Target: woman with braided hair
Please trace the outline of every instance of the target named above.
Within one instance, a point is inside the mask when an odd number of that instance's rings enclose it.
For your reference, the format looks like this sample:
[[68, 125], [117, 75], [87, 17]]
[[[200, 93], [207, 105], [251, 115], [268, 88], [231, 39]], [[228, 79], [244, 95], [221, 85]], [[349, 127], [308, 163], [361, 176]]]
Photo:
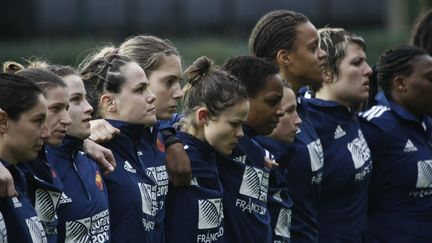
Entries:
[[[253, 55], [272, 61], [278, 66], [280, 77], [291, 84], [293, 91], [297, 94], [302, 86], [309, 85], [315, 85], [321, 81], [321, 70], [326, 54], [318, 45], [319, 37], [314, 26], [305, 15], [290, 10], [278, 10], [266, 14], [257, 23], [251, 33], [249, 41], [249, 48]], [[292, 211], [291, 232], [291, 242], [318, 242], [318, 211], [320, 195], [323, 163], [323, 156], [321, 143], [309, 120], [307, 112], [300, 97], [297, 109], [302, 122], [293, 143], [282, 148], [287, 155], [283, 161], [279, 161], [281, 174], [290, 190], [290, 195], [294, 203]], [[276, 225], [277, 217], [272, 216], [272, 225]], [[285, 207], [286, 202], [282, 201], [279, 206]], [[275, 185], [269, 184], [270, 191], [276, 192], [270, 188]], [[273, 234], [279, 234], [273, 228]], [[273, 198], [278, 195], [268, 195]], [[289, 234], [286, 231], [283, 235]], [[270, 183], [275, 180], [270, 179]]]
[[[157, 192], [157, 201], [158, 209], [156, 215], [155, 228], [161, 233], [159, 239], [154, 239], [154, 242], [164, 242], [164, 233], [165, 199], [168, 192], [168, 184], [170, 183], [175, 186], [189, 186], [190, 182], [190, 162], [181, 142], [175, 135], [175, 129], [181, 116], [175, 113], [177, 104], [183, 95], [180, 85], [180, 81], [182, 74], [181, 58], [177, 50], [169, 40], [164, 40], [152, 35], [139, 35], [130, 38], [121, 44], [119, 48], [110, 47], [106, 47], [101, 50], [94, 56], [89, 56], [90, 61], [95, 58], [99, 58], [111, 53], [115, 53], [130, 58], [138, 64], [144, 71], [148, 77], [149, 85], [149, 89], [156, 97], [155, 104], [155, 114], [158, 121], [151, 129], [144, 129], [141, 144], [145, 146], [140, 150], [139, 156], [145, 165], [147, 173], [152, 174], [156, 184], [155, 189]], [[91, 129], [97, 131], [92, 134], [105, 134], [105, 131], [112, 131], [114, 129], [107, 121], [103, 120], [93, 121], [92, 127], [102, 127], [102, 129]], [[109, 133], [105, 135], [109, 141], [116, 133]]]
[[378, 104], [362, 114], [360, 122], [365, 137], [370, 148], [374, 165], [369, 190], [369, 197], [367, 242], [432, 242], [432, 236], [432, 188], [432, 122], [430, 118], [432, 114], [432, 58], [426, 51], [415, 47], [403, 46], [385, 51], [380, 57], [377, 66], [378, 80], [384, 94], [379, 96]]
[[[126, 40], [117, 48], [112, 46], [106, 47], [101, 50], [93, 56], [88, 57], [90, 60], [94, 58], [101, 57], [109, 53], [114, 53], [125, 56], [138, 63], [145, 72], [148, 78], [150, 84], [149, 88], [157, 97], [155, 103], [156, 111], [156, 115], [158, 122], [154, 127], [152, 137], [162, 136], [165, 147], [163, 154], [163, 158], [158, 162], [160, 167], [165, 164], [172, 184], [176, 186], [187, 186], [190, 181], [190, 163], [184, 150], [182, 145], [176, 137], [174, 128], [179, 119], [178, 114], [175, 114], [177, 104], [183, 95], [180, 85], [180, 80], [182, 76], [182, 68], [181, 57], [175, 46], [168, 40], [151, 35], [137, 35]], [[92, 122], [102, 129], [93, 129], [92, 135], [94, 140], [110, 140], [114, 134], [112, 127], [104, 123]], [[156, 138], [152, 138], [156, 143]], [[98, 134], [103, 136], [96, 136]]]
[[186, 85], [184, 89], [182, 126], [177, 135], [185, 145], [192, 167], [192, 183], [186, 187], [175, 187], [171, 184], [166, 202], [166, 214], [165, 218], [166, 230], [166, 242], [227, 242], [224, 236], [224, 231], [223, 189], [217, 165], [220, 159], [220, 155], [225, 156], [230, 155], [237, 143], [243, 135], [242, 125], [246, 120], [249, 110], [249, 102], [245, 87], [237, 79], [225, 72], [213, 67], [211, 60], [205, 57], [200, 57], [185, 72]]

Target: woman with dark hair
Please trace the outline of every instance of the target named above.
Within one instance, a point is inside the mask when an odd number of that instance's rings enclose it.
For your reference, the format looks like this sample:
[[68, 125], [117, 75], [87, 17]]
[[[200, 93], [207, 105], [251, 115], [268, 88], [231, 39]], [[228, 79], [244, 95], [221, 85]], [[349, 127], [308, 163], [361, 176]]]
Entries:
[[268, 158], [278, 163], [281, 166], [270, 171], [269, 184], [268, 208], [270, 213], [272, 230], [273, 242], [278, 242], [283, 243], [290, 242], [291, 234], [290, 232], [292, 201], [289, 195], [290, 194], [289, 185], [284, 175], [286, 173], [284, 165], [284, 160], [291, 155], [286, 152], [289, 152], [289, 145], [294, 141], [295, 137], [299, 130], [299, 126], [302, 122], [296, 110], [297, 106], [296, 96], [290, 85], [287, 81], [283, 80], [284, 88], [282, 103], [282, 107], [284, 114], [280, 119], [277, 126], [269, 136], [257, 136], [255, 139], [259, 145], [268, 150]]
[[425, 50], [415, 47], [404, 46], [387, 50], [380, 56], [377, 66], [378, 81], [383, 91], [383, 95], [379, 96], [378, 104], [362, 114], [360, 122], [363, 132], [369, 146], [374, 164], [369, 189], [368, 220], [367, 224], [368, 242], [431, 242], [432, 213], [432, 179], [431, 175], [432, 165], [432, 122], [430, 118], [432, 114], [432, 58]]
[[425, 50], [430, 54], [428, 55], [432, 55], [432, 9], [429, 9], [429, 10], [425, 12], [420, 16], [417, 19], [412, 30], [410, 44], [413, 46], [421, 48]]
[[49, 145], [56, 146], [60, 145], [66, 133], [68, 127], [71, 123], [71, 119], [67, 110], [69, 103], [69, 99], [65, 83], [57, 76], [49, 71], [39, 67], [25, 68], [21, 65], [14, 62], [7, 62], [4, 66], [5, 71], [10, 72], [14, 72], [18, 75], [29, 79], [36, 83], [42, 90], [47, 102], [47, 125], [51, 135], [44, 140], [44, 147], [35, 160], [23, 162], [19, 165], [20, 169], [24, 172], [29, 179], [27, 186], [28, 193], [36, 210], [38, 217], [42, 223], [45, 230], [48, 242], [57, 242], [57, 225], [58, 223], [57, 210], [59, 206], [64, 200], [66, 196], [63, 192], [63, 186], [53, 166], [52, 161], [47, 160], [47, 157], [45, 145]]
[[227, 59], [222, 68], [240, 80], [246, 88], [249, 97], [250, 109], [246, 122], [243, 126], [244, 136], [239, 141], [229, 156], [224, 156], [218, 163], [219, 170], [224, 192], [224, 204], [225, 242], [272, 242], [270, 215], [267, 206], [269, 171], [265, 163], [265, 151], [252, 139], [258, 135], [269, 135], [277, 125], [280, 117], [284, 114], [281, 104], [283, 93], [283, 85], [278, 73], [277, 67], [272, 63], [263, 59], [251, 56], [240, 56]]
[[[300, 88], [306, 85], [315, 85], [321, 82], [321, 70], [326, 54], [319, 46], [319, 38], [315, 27], [304, 14], [288, 10], [280, 10], [267, 13], [259, 20], [253, 29], [249, 41], [249, 48], [253, 55], [263, 58], [275, 63], [279, 69], [278, 73], [282, 79], [288, 81], [292, 86], [293, 91], [298, 94]], [[291, 242], [318, 242], [318, 210], [320, 197], [323, 157], [321, 143], [308, 118], [308, 112], [303, 105], [303, 98], [299, 98], [298, 112], [303, 122], [300, 124], [299, 131], [289, 149], [289, 157], [280, 166], [285, 168], [283, 174], [287, 181], [290, 191], [290, 196], [294, 203], [292, 211], [291, 234]]]
[[0, 199], [0, 242], [47, 242], [45, 231], [38, 217], [27, 192], [27, 179], [25, 175], [17, 165], [22, 162], [35, 159], [43, 147], [44, 140], [48, 138], [50, 134], [46, 123], [47, 111], [47, 103], [40, 88], [31, 81], [23, 77], [16, 75], [2, 73], [0, 79], [0, 162], [9, 170], [13, 177], [18, 195], [14, 197], [8, 197]]

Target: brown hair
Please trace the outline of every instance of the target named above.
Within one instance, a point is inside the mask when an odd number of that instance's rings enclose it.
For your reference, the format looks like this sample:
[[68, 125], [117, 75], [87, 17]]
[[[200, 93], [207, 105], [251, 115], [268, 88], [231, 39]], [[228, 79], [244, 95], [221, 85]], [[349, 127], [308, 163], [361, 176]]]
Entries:
[[212, 60], [204, 56], [194, 61], [194, 63], [186, 69], [185, 76], [186, 84], [184, 88], [183, 104], [185, 119], [185, 125], [194, 124], [190, 116], [198, 107], [205, 106], [209, 111], [210, 117], [217, 117], [222, 112], [228, 108], [248, 98], [246, 90], [243, 84], [234, 77], [226, 72], [214, 67]]

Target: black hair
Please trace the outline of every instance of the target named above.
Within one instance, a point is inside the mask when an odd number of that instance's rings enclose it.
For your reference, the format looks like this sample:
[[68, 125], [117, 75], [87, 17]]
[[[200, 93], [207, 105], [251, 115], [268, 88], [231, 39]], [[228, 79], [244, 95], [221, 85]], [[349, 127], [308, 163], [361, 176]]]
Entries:
[[379, 84], [387, 98], [391, 99], [392, 82], [394, 77], [398, 75], [408, 76], [411, 75], [414, 69], [414, 65], [413, 64], [417, 61], [419, 56], [428, 55], [426, 51], [420, 48], [409, 46], [402, 46], [400, 47], [394, 48], [387, 50], [380, 55], [379, 60], [376, 67], [377, 71], [377, 77]]
[[432, 55], [432, 9], [430, 9], [422, 15], [417, 19], [413, 28], [410, 43], [412, 45], [426, 50], [429, 54], [430, 55]]
[[224, 64], [222, 68], [224, 70], [238, 78], [245, 86], [249, 97], [253, 98], [265, 87], [267, 78], [272, 75], [278, 74], [278, 67], [273, 63], [264, 59], [252, 56], [238, 56], [229, 58]]
[[258, 57], [264, 58], [270, 61], [273, 61], [278, 51], [282, 49], [291, 50], [296, 39], [297, 33], [296, 27], [303, 23], [309, 22], [309, 19], [304, 15], [300, 13], [288, 10], [276, 10], [268, 13], [262, 17], [260, 19], [252, 30], [249, 40], [249, 48], [252, 54]]
[[18, 121], [22, 113], [34, 107], [37, 101], [38, 96], [42, 94], [41, 88], [33, 82], [25, 77], [14, 74], [0, 73], [0, 108], [7, 113], [7, 114], [11, 120]]

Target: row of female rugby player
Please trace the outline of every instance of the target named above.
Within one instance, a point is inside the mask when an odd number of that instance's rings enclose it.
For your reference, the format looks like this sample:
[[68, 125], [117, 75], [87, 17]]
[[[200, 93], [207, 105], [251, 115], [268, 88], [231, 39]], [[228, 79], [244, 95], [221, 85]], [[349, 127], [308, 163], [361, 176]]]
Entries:
[[[287, 10], [269, 12], [258, 21], [250, 37], [250, 56], [231, 57], [219, 69], [206, 57], [198, 58], [183, 74], [179, 54], [171, 43], [153, 36], [141, 35], [127, 40], [117, 48], [109, 47], [87, 58], [76, 71], [68, 67], [38, 62], [26, 67], [14, 62], [6, 62], [0, 78], [0, 153], [2, 174], [13, 175], [12, 187], [3, 185], [0, 203], [0, 242], [260, 242], [432, 242], [432, 104], [432, 57], [423, 49], [407, 46], [390, 49], [381, 54], [376, 67], [376, 76], [382, 90], [376, 97], [376, 105], [368, 109], [362, 107], [368, 98], [372, 70], [366, 61], [364, 40], [359, 36], [337, 28], [316, 29], [305, 15]], [[114, 159], [117, 165], [113, 171], [104, 171], [99, 167]], [[183, 114], [173, 114], [181, 98]], [[182, 77], [186, 83], [182, 91], [179, 81]]]

